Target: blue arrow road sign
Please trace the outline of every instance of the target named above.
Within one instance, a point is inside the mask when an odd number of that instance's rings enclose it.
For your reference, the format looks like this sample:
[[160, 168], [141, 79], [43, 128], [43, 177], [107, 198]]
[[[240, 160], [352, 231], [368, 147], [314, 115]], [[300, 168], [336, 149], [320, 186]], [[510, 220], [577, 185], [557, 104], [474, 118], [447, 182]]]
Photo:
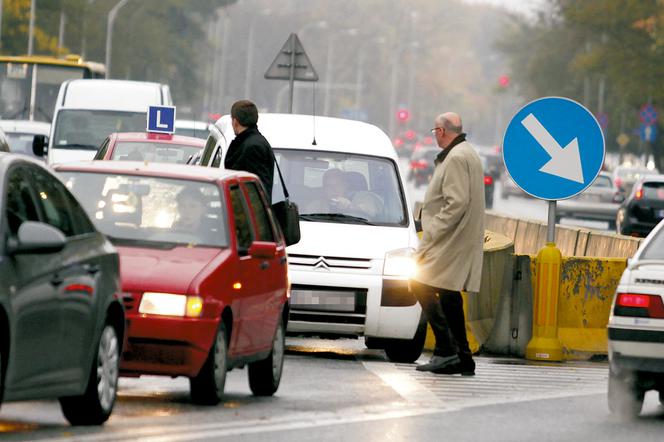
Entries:
[[556, 200], [569, 198], [585, 190], [595, 179], [599, 173], [604, 162], [605, 144], [601, 127], [591, 112], [582, 105], [570, 99], [558, 97], [546, 97], [531, 102], [518, 111], [507, 127], [503, 142], [503, 158], [507, 171], [516, 184], [527, 193], [537, 198], [548, 200]]
[[651, 143], [655, 141], [657, 137], [657, 126], [653, 124], [651, 125], [646, 124], [642, 124], [639, 129], [639, 135], [642, 140], [646, 142], [650, 142]]
[[149, 106], [147, 116], [147, 132], [166, 133], [171, 134], [175, 132], [175, 127], [176, 108], [172, 106]]

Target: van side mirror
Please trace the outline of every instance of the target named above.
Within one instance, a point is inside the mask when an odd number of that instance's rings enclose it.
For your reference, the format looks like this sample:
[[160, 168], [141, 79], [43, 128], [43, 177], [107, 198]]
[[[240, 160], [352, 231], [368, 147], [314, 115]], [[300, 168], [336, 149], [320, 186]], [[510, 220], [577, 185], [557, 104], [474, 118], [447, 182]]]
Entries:
[[39, 157], [44, 157], [47, 152], [48, 138], [44, 135], [35, 135], [33, 139], [32, 149], [34, 154]]
[[416, 232], [422, 232], [421, 215], [422, 209], [422, 205], [423, 205], [421, 201], [417, 201], [414, 206], [413, 215]]

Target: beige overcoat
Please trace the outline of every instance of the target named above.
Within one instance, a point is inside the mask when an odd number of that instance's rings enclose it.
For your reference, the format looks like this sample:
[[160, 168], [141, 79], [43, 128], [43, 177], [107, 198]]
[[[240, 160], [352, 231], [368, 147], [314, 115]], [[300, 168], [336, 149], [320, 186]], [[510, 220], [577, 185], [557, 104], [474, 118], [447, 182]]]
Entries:
[[413, 279], [428, 285], [449, 290], [460, 291], [479, 292], [480, 287], [483, 255], [485, 198], [483, 169], [480, 158], [472, 146], [467, 142], [463, 141], [452, 149], [444, 161], [437, 165], [426, 191], [421, 211], [422, 237], [416, 256], [418, 263], [418, 269]]

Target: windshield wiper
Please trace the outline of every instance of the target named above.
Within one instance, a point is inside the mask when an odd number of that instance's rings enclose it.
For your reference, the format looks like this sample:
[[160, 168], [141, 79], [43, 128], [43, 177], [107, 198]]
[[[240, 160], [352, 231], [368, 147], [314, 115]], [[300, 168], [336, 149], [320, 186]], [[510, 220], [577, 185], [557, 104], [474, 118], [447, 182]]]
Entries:
[[109, 235], [106, 235], [109, 240], [115, 245], [123, 245], [154, 248], [166, 250], [170, 250], [175, 248], [178, 244], [173, 242], [153, 241], [141, 239], [135, 239], [114, 237]]
[[74, 143], [69, 143], [65, 144], [59, 144], [54, 146], [55, 149], [70, 149], [74, 150], [75, 149], [92, 150], [97, 151], [98, 147], [90, 144]]
[[359, 223], [369, 225], [375, 225], [369, 221], [365, 218], [358, 217], [344, 214], [340, 213], [309, 213], [307, 214], [300, 214], [299, 218], [306, 221], [316, 221], [325, 220], [346, 223]]

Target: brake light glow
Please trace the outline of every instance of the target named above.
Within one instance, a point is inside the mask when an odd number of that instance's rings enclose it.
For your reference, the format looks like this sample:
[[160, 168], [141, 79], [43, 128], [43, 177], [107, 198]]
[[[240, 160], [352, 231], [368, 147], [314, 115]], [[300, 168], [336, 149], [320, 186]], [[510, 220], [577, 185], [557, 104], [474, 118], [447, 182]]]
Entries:
[[650, 305], [650, 295], [630, 294], [623, 293], [618, 295], [617, 304], [618, 305], [626, 307], [631, 307], [648, 308]]
[[428, 164], [427, 164], [426, 160], [412, 160], [410, 164], [411, 169], [423, 169], [427, 168]]
[[635, 198], [636, 200], [640, 200], [643, 198], [644, 194], [642, 186], [641, 187], [640, 185], [635, 194]]
[[616, 300], [616, 305], [613, 313], [618, 316], [648, 317], [649, 318], [664, 319], [664, 303], [659, 295], [638, 294], [628, 293], [619, 293]]
[[615, 180], [615, 185], [620, 188], [621, 186], [622, 188], [622, 179], [619, 177], [618, 176]]
[[485, 175], [484, 178], [484, 184], [487, 185], [492, 185], [493, 183], [493, 177], [489, 175]]

